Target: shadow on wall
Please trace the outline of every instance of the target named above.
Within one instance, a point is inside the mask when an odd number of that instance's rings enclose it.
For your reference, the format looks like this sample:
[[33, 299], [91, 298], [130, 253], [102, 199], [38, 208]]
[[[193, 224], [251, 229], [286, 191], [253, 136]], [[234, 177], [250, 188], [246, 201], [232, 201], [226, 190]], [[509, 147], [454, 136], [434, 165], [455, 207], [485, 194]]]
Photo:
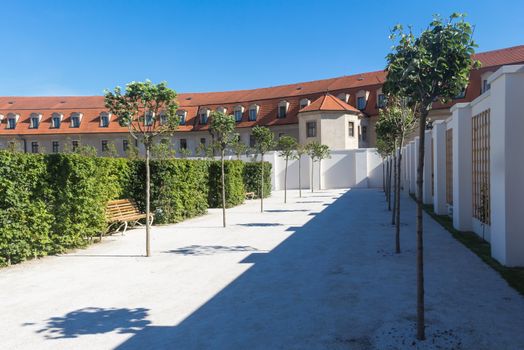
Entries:
[[89, 307], [70, 312], [62, 317], [54, 317], [49, 319], [44, 327], [36, 332], [41, 333], [48, 339], [75, 338], [84, 335], [106, 333], [116, 331], [119, 333], [136, 333], [142, 330], [151, 323], [147, 319], [149, 309], [142, 308], [129, 309], [125, 308], [101, 308]]

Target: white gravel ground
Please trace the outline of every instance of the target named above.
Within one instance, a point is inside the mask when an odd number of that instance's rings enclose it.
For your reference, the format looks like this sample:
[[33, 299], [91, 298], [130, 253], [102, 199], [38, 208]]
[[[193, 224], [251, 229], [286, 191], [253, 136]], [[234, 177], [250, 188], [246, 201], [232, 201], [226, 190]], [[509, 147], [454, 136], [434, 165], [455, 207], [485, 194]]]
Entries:
[[308, 193], [300, 200], [296, 191], [289, 191], [289, 204], [282, 204], [283, 192], [276, 192], [266, 203], [267, 213], [259, 214], [259, 201], [253, 201], [228, 211], [228, 228], [222, 229], [220, 210], [210, 210], [209, 214], [180, 224], [153, 228], [153, 258], [143, 258], [144, 229], [130, 230], [126, 235], [106, 238], [103, 243], [63, 256], [47, 258], [0, 270], [0, 349], [379, 349], [524, 349], [524, 299], [493, 271], [434, 222], [426, 216], [426, 283], [428, 338], [425, 342], [414, 342], [415, 298], [414, 202], [404, 197], [402, 255], [393, 255], [394, 240], [389, 213], [384, 209], [383, 195], [379, 190], [336, 190]]

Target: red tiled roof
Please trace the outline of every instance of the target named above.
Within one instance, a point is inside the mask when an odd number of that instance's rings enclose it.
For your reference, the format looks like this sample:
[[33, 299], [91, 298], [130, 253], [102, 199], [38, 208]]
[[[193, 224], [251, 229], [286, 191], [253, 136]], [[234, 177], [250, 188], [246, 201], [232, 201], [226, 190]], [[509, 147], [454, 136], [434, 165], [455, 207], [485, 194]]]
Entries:
[[325, 111], [350, 111], [356, 113], [360, 113], [360, 111], [352, 106], [344, 102], [330, 94], [326, 93], [309, 105], [301, 109], [299, 112]]
[[[209, 125], [199, 125], [198, 120], [198, 110], [204, 107], [214, 110], [218, 107], [226, 107], [230, 114], [236, 105], [243, 105], [245, 110], [241, 122], [237, 123], [237, 127], [250, 127], [256, 125], [268, 125], [297, 124], [300, 99], [306, 97], [312, 100], [322, 98], [328, 90], [331, 94], [346, 93], [350, 94], [349, 107], [356, 103], [355, 94], [360, 90], [366, 90], [370, 92], [364, 113], [372, 116], [378, 114], [376, 103], [376, 90], [380, 88], [386, 77], [385, 71], [370, 72], [321, 80], [248, 90], [201, 93], [181, 93], [178, 97], [180, 108], [187, 111], [186, 125], [178, 127], [180, 131], [207, 130]], [[113, 119], [108, 128], [100, 128], [99, 123], [99, 114], [106, 110], [103, 96], [68, 96], [66, 97], [0, 97], [0, 114], [6, 115], [11, 112], [19, 114], [20, 118], [15, 129], [7, 130], [5, 121], [0, 124], [0, 135], [74, 133], [127, 132], [127, 128], [121, 127]], [[469, 85], [466, 92], [466, 97], [454, 102], [468, 102], [480, 95], [480, 73], [488, 70], [493, 70], [504, 64], [524, 63], [524, 45], [513, 47], [476, 54], [474, 57], [482, 62], [482, 68], [471, 73]], [[84, 116], [80, 128], [70, 128], [68, 122], [71, 112], [82, 112]], [[58, 112], [64, 115], [63, 123], [60, 129], [50, 129], [50, 121], [52, 112]], [[39, 129], [29, 129], [29, 117], [32, 112], [42, 113], [42, 120]], [[282, 99], [290, 103], [286, 118], [277, 118], [277, 106]], [[253, 103], [259, 104], [259, 114], [256, 121], [247, 121], [249, 106]], [[331, 105], [342, 102], [330, 95], [329, 99], [325, 98], [323, 103]], [[434, 108], [443, 108], [449, 105], [435, 104]]]

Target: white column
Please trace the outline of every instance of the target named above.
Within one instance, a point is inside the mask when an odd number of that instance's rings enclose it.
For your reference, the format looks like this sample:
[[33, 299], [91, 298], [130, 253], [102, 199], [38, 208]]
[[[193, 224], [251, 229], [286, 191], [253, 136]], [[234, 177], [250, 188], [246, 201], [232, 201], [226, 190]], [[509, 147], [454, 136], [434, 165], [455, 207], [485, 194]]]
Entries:
[[433, 124], [433, 131], [432, 129], [433, 139], [434, 155], [433, 159], [434, 175], [434, 189], [433, 204], [435, 213], [439, 215], [447, 215], [446, 194], [446, 129], [447, 127], [445, 121], [435, 121]]
[[412, 193], [416, 196], [417, 195], [416, 190], [417, 192], [417, 176], [418, 156], [419, 138], [418, 136], [412, 141], [411, 146], [412, 150], [411, 155], [411, 171], [410, 192]]
[[515, 65], [513, 66], [504, 66], [491, 76], [489, 80], [491, 86], [490, 97], [491, 101], [490, 122], [490, 188], [491, 226], [491, 252], [493, 257], [503, 264], [509, 266], [524, 266], [524, 182], [524, 160], [523, 156], [524, 146], [524, 119], [522, 113], [524, 109], [524, 65]]
[[424, 140], [424, 160], [423, 183], [423, 204], [432, 204], [433, 199], [432, 190], [432, 155], [433, 150], [431, 146], [432, 144], [432, 134], [431, 130], [426, 130]]
[[451, 108], [452, 116], [452, 123], [453, 145], [452, 149], [453, 157], [453, 226], [458, 230], [463, 231], [472, 230], [472, 144], [471, 121], [471, 107], [465, 103], [458, 103]]

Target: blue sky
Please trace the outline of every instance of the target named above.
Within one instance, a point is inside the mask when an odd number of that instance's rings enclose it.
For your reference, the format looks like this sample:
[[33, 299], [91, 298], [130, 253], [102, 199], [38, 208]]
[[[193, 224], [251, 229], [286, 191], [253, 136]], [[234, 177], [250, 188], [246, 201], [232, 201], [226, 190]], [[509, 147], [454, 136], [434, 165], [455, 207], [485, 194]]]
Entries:
[[417, 32], [423, 29], [435, 12], [445, 16], [453, 12], [466, 12], [471, 23], [475, 25], [475, 38], [481, 51], [524, 44], [524, 1], [420, 1], [272, 1], [141, 1], [133, 0], [23, 1], [3, 1], [0, 35], [2, 50], [0, 57], [0, 95], [101, 95], [103, 90], [135, 80], [167, 81], [171, 87], [180, 92], [218, 91], [261, 87], [312, 80], [382, 69], [391, 44], [388, 38], [390, 28], [397, 23], [412, 24]]

